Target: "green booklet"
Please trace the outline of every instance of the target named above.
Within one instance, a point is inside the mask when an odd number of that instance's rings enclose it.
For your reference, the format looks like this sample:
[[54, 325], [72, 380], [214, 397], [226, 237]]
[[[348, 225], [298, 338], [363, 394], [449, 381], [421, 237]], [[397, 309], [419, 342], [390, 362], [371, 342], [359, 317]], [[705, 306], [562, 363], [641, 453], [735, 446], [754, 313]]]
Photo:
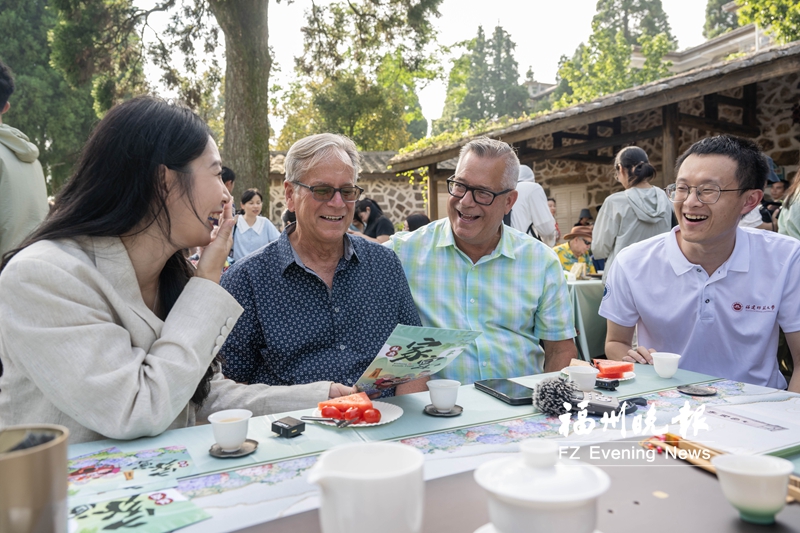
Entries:
[[176, 486], [178, 477], [185, 477], [192, 474], [194, 470], [192, 459], [184, 445], [125, 452], [115, 447], [68, 459], [68, 494], [71, 506], [119, 498]]
[[134, 530], [138, 533], [163, 533], [178, 529], [211, 517], [208, 513], [190, 501], [175, 489], [165, 489], [160, 491], [140, 494], [118, 499], [72, 507], [69, 514], [69, 533], [100, 533], [106, 531], [129, 531]]
[[420, 378], [432, 375], [446, 367], [474, 341], [482, 332], [477, 331], [397, 325], [376, 357], [355, 385], [360, 390], [368, 393], [384, 390]]

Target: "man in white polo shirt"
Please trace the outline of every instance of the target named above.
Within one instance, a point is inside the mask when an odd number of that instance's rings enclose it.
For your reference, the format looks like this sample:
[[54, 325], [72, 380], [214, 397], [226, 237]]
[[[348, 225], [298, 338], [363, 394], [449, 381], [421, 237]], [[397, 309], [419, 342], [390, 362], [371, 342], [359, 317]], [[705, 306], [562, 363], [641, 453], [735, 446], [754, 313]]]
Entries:
[[[783, 330], [793, 357], [795, 370], [788, 389], [800, 393], [800, 304], [800, 241], [775, 234], [736, 226], [739, 218], [761, 203], [768, 168], [764, 156], [753, 142], [728, 136], [705, 138], [691, 146], [677, 161], [677, 181], [667, 189], [680, 225], [669, 232], [632, 245], [621, 252], [610, 270], [599, 314], [608, 320], [606, 354], [609, 359], [651, 363], [650, 351], [681, 353], [681, 368], [739, 381], [782, 389], [787, 385], [778, 367], [777, 352], [779, 325]], [[639, 348], [632, 350], [632, 337], [637, 324]]]

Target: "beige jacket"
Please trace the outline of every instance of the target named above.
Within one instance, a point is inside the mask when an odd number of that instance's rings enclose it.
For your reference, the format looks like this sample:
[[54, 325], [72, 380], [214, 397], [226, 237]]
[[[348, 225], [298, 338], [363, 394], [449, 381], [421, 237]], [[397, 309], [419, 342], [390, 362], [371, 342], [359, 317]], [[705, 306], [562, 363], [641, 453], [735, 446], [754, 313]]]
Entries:
[[188, 283], [166, 320], [162, 321], [144, 304], [127, 251], [119, 238], [114, 237], [38, 242], [19, 253], [0, 275], [0, 356], [5, 370], [0, 380], [0, 427], [25, 423], [56, 423], [70, 428], [70, 444], [104, 438], [127, 439], [157, 435], [166, 430], [194, 425], [196, 419], [204, 421], [211, 412], [228, 408], [246, 408], [258, 415], [311, 407], [328, 397], [329, 381], [289, 387], [236, 384], [218, 374], [212, 382], [211, 393], [199, 413], [189, 401], [206, 369], [243, 310], [220, 285], [195, 277]]
[[45, 180], [41, 166], [38, 160], [39, 150], [25, 135], [18, 130], [0, 122], [0, 256], [19, 245], [45, 218], [49, 210]]

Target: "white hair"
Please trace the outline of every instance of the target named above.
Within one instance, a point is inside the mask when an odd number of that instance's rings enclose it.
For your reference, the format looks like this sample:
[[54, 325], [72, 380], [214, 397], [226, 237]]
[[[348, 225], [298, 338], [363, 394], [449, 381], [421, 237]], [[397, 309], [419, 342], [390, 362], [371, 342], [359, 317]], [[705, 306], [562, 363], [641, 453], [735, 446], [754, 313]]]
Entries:
[[353, 169], [353, 182], [357, 181], [360, 168], [358, 151], [353, 141], [342, 135], [327, 133], [310, 135], [294, 143], [287, 153], [284, 161], [285, 175], [285, 182], [299, 183], [304, 176], [319, 163], [335, 158]]
[[472, 153], [481, 158], [504, 158], [506, 162], [502, 180], [504, 189], [515, 189], [519, 175], [519, 169], [520, 165], [519, 160], [513, 148], [507, 143], [486, 137], [479, 137], [469, 142], [463, 146], [460, 152], [455, 174], [457, 174], [462, 162], [468, 153]]

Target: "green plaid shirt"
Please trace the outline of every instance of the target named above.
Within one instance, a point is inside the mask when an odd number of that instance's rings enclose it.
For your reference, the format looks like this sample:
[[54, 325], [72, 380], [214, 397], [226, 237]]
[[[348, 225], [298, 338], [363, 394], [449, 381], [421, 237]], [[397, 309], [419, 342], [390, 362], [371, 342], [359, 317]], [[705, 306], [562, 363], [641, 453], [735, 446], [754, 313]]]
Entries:
[[564, 274], [555, 252], [542, 243], [506, 226], [496, 249], [475, 264], [456, 246], [449, 219], [441, 219], [415, 231], [396, 234], [384, 244], [395, 251], [400, 259], [424, 326], [478, 330], [484, 333], [445, 369], [436, 374], [437, 378], [457, 379], [464, 384], [487, 378], [507, 378], [542, 373], [544, 364], [544, 353], [539, 344], [540, 339], [557, 341], [574, 338], [573, 314]]

